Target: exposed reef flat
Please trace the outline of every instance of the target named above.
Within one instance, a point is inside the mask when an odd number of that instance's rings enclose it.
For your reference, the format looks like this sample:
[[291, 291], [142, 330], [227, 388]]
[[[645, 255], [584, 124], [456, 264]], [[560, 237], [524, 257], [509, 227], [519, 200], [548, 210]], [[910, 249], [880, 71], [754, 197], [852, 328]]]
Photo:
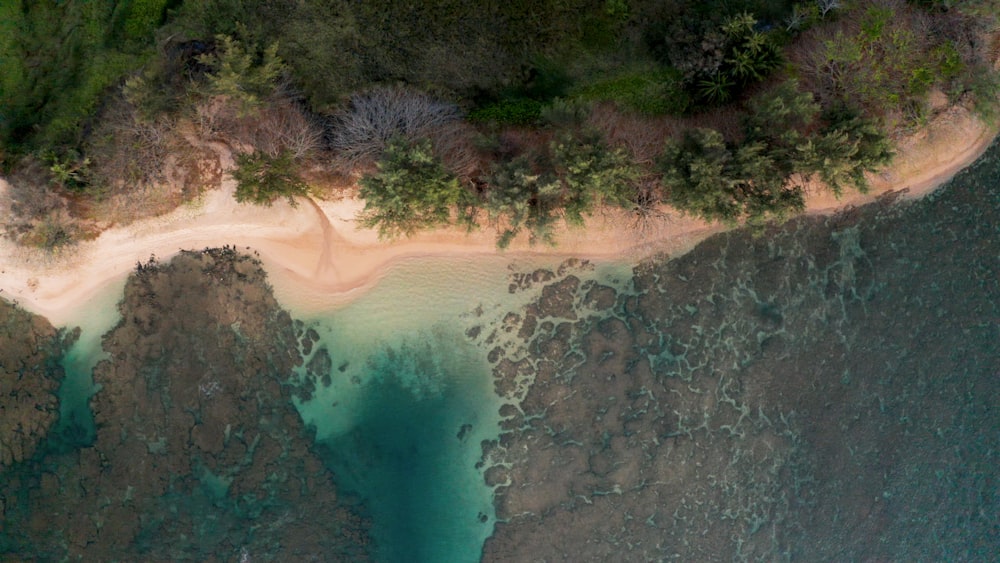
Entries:
[[300, 362], [295, 325], [274, 299], [258, 261], [229, 249], [181, 253], [167, 264], [145, 263], [129, 278], [120, 307], [122, 321], [102, 339], [108, 357], [94, 369], [94, 381], [101, 388], [92, 401], [98, 433], [92, 446], [66, 451], [56, 451], [12, 468], [0, 491], [7, 500], [0, 535], [0, 553], [29, 559], [156, 560], [366, 560], [368, 523], [339, 498], [328, 471], [310, 449], [311, 442], [290, 400], [292, 371]]
[[994, 145], [986, 157], [940, 192], [921, 202], [894, 203], [888, 200], [828, 217], [803, 217], [754, 236], [741, 231], [716, 235], [682, 258], [651, 260], [636, 267], [632, 281], [613, 286], [592, 282], [581, 269], [525, 274], [513, 279], [512, 292], [528, 281], [548, 284], [536, 302], [510, 314], [482, 339], [493, 363], [496, 390], [506, 401], [501, 439], [483, 443], [487, 482], [496, 487], [497, 528], [483, 550], [485, 561], [558, 560], [572, 553], [577, 560], [815, 560], [991, 560], [999, 550], [996, 482], [1000, 477], [997, 431], [1000, 426], [1000, 324], [1000, 146]]

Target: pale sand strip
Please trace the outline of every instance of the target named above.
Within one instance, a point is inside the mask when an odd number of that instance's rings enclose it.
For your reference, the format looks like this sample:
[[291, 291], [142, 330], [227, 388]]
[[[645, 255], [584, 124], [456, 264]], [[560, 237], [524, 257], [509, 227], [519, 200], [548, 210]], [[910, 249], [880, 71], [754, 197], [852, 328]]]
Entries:
[[[281, 201], [269, 209], [237, 204], [232, 197], [233, 183], [227, 180], [221, 188], [207, 193], [199, 207], [185, 206], [165, 216], [105, 231], [96, 240], [80, 244], [67, 256], [42, 256], [0, 239], [0, 296], [20, 302], [24, 307], [47, 317], [57, 326], [87, 322], [74, 316], [78, 305], [124, 277], [139, 262], [153, 255], [164, 261], [181, 250], [229, 244], [258, 251], [279, 296], [289, 306], [315, 303], [334, 304], [349, 301], [376, 283], [394, 262], [415, 257], [495, 255], [494, 233], [488, 229], [469, 234], [455, 228], [423, 233], [404, 241], [380, 242], [373, 230], [357, 230], [354, 216], [363, 206], [357, 199], [290, 206]], [[808, 211], [826, 214], [844, 206], [864, 204], [889, 191], [906, 189], [910, 197], [923, 196], [979, 157], [996, 133], [963, 110], [955, 109], [944, 114], [919, 135], [901, 142], [895, 165], [873, 179], [873, 190], [868, 194], [849, 193], [839, 200], [826, 193], [809, 196]], [[584, 228], [559, 231], [557, 247], [530, 246], [518, 239], [505, 254], [513, 259], [528, 255], [572, 256], [596, 260], [637, 260], [660, 253], [678, 256], [723, 227], [666, 210], [665, 218], [637, 230], [630, 219], [614, 212], [593, 217]]]

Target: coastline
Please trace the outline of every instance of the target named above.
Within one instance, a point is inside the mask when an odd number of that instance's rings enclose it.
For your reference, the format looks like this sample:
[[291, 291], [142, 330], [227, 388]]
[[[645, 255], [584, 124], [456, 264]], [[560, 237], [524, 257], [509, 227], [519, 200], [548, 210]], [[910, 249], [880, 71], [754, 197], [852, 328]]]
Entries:
[[[499, 256], [507, 258], [575, 257], [597, 261], [638, 261], [656, 254], [681, 255], [712, 234], [727, 230], [727, 226], [684, 216], [672, 209], [643, 228], [637, 228], [621, 210], [595, 214], [582, 229], [559, 229], [556, 247], [530, 246], [521, 237], [502, 253], [495, 248], [495, 233], [485, 229], [470, 233], [456, 227], [421, 233], [403, 241], [379, 241], [374, 230], [358, 229], [354, 217], [364, 204], [358, 200], [304, 201], [293, 207], [281, 200], [269, 208], [238, 204], [233, 197], [234, 182], [227, 178], [220, 187], [205, 193], [197, 204], [183, 206], [166, 215], [107, 230], [94, 240], [82, 242], [61, 254], [47, 255], [0, 238], [0, 295], [48, 318], [56, 327], [80, 323], [79, 306], [124, 279], [137, 263], [153, 256], [164, 261], [182, 250], [228, 245], [259, 254], [279, 301], [286, 307], [317, 303], [330, 307], [349, 302], [377, 283], [395, 264], [403, 260], [445, 256]], [[872, 189], [867, 193], [847, 192], [839, 200], [828, 192], [813, 189], [807, 199], [807, 214], [830, 214], [842, 208], [866, 204], [889, 192], [902, 192], [905, 199], [924, 197], [977, 159], [991, 143], [998, 132], [962, 108], [955, 107], [935, 117], [929, 125], [897, 144], [897, 155], [890, 168], [872, 177]]]

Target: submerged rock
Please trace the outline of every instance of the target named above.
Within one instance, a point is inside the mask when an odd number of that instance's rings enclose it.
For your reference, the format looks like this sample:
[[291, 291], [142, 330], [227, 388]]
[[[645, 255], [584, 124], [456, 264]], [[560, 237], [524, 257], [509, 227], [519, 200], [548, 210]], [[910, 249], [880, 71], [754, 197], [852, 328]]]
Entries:
[[0, 298], [0, 477], [7, 467], [31, 458], [58, 418], [59, 410], [56, 393], [63, 376], [63, 368], [58, 364], [64, 344], [60, 333], [43, 318], [29, 313]]
[[[738, 231], [715, 236], [681, 258], [653, 260], [636, 267], [632, 283], [618, 291], [557, 273], [534, 301], [495, 329], [517, 340], [491, 351], [496, 393], [507, 400], [499, 442], [483, 442], [484, 480], [494, 488], [498, 525], [484, 548], [483, 561], [564, 560], [812, 560], [991, 560], [1000, 549], [995, 484], [1000, 477], [1000, 457], [995, 446], [1000, 420], [1000, 356], [997, 352], [997, 320], [1000, 316], [1000, 145], [985, 160], [931, 199], [901, 206], [883, 202], [831, 217], [802, 217], [757, 236]], [[512, 276], [520, 289], [531, 275]]]

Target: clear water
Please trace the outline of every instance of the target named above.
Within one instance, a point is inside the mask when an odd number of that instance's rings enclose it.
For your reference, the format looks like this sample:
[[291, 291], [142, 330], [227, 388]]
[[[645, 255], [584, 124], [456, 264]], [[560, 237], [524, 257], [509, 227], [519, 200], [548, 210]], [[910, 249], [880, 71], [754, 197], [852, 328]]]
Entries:
[[55, 432], [59, 444], [74, 447], [84, 446], [92, 443], [95, 437], [94, 419], [89, 404], [90, 399], [97, 390], [93, 384], [92, 371], [97, 363], [107, 357], [101, 346], [101, 339], [118, 321], [120, 317], [116, 304], [122, 294], [125, 278], [111, 284], [79, 305], [69, 325], [80, 330], [78, 339], [66, 352], [60, 362], [66, 374], [59, 390], [60, 416]]
[[481, 258], [475, 260], [445, 259], [406, 262], [394, 270], [376, 288], [349, 306], [322, 314], [309, 311], [292, 311], [320, 336], [312, 355], [327, 353], [330, 357], [329, 386], [320, 383], [311, 401], [297, 405], [305, 422], [315, 428], [317, 441], [341, 488], [359, 496], [373, 520], [379, 561], [479, 561], [483, 541], [491, 534], [495, 523], [491, 489], [485, 485], [481, 470], [476, 468], [483, 440], [496, 439], [499, 432], [499, 398], [495, 395], [485, 352], [470, 341], [465, 331], [528, 298], [507, 293], [508, 260]]

